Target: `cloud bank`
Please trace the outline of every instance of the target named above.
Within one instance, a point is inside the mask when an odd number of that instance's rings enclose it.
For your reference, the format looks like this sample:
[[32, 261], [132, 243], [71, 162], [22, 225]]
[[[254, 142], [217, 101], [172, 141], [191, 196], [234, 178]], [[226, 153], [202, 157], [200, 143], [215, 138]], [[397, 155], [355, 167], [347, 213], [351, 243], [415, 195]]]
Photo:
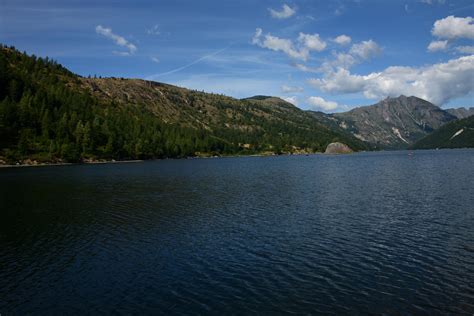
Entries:
[[351, 74], [348, 70], [340, 68], [336, 71], [326, 73], [322, 79], [309, 79], [308, 83], [324, 92], [333, 94], [342, 93], [357, 93], [362, 92], [366, 98], [379, 99], [389, 96], [397, 96], [401, 94], [412, 95], [420, 97], [438, 105], [442, 105], [455, 98], [468, 95], [473, 92], [474, 74], [474, 55], [472, 55], [450, 60], [445, 63], [440, 63], [418, 68], [412, 67], [395, 66], [389, 67], [381, 72], [374, 72], [364, 76]]

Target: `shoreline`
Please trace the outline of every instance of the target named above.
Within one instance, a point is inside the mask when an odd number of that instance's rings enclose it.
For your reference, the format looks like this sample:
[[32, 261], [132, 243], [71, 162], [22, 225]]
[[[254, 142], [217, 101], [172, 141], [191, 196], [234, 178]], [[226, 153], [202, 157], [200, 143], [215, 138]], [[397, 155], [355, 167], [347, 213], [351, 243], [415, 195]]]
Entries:
[[451, 150], [474, 149], [468, 147], [466, 148], [451, 148], [429, 149], [407, 149], [389, 150], [357, 151], [346, 154], [328, 154], [323, 152], [305, 153], [297, 153], [271, 154], [267, 153], [243, 155], [233, 155], [211, 156], [201, 156], [174, 158], [137, 159], [131, 160], [113, 160], [93, 161], [73, 162], [75, 163], [63, 162], [40, 163], [8, 164], [0, 164], [0, 169], [15, 168], [41, 167], [54, 166], [83, 165], [110, 164], [132, 163], [136, 163], [149, 161], [170, 160], [181, 160], [204, 159], [233, 158], [258, 157], [267, 157], [290, 156], [330, 156], [341, 156], [351, 155], [359, 153], [376, 152], [399, 151], [405, 151], [409, 152], [418, 151], [426, 151]]
[[275, 154], [263, 153], [259, 154], [239, 155], [231, 155], [209, 156], [198, 156], [167, 158], [144, 159], [124, 160], [108, 160], [94, 161], [72, 162], [55, 162], [33, 163], [11, 164], [0, 164], [0, 168], [12, 168], [35, 167], [58, 166], [79, 165], [111, 164], [126, 163], [134, 163], [150, 161], [165, 160], [169, 160], [174, 159], [178, 160], [207, 159], [228, 158], [251, 157], [262, 157], [285, 156], [291, 156], [314, 155], [320, 155], [325, 153], [319, 152], [313, 153], [293, 153]]
[[63, 162], [51, 163], [47, 163], [25, 164], [0, 164], [0, 168], [19, 168], [38, 167], [59, 166], [82, 165], [108, 164], [129, 163], [134, 163], [143, 162], [147, 160], [122, 160], [118, 161], [114, 160], [109, 160], [111, 161], [89, 161], [73, 163]]

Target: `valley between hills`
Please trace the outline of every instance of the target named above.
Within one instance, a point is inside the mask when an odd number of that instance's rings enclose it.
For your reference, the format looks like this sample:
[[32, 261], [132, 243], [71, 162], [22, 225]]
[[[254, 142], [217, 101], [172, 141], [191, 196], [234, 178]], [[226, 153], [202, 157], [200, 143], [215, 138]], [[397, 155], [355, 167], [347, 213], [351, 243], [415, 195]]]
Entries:
[[420, 98], [403, 96], [385, 99], [373, 105], [359, 107], [343, 113], [328, 114], [314, 111], [305, 111], [277, 97], [259, 96], [241, 99], [187, 89], [167, 84], [137, 79], [109, 78], [87, 78], [76, 75], [54, 61], [19, 52], [13, 47], [1, 46], [0, 54], [0, 164], [29, 164], [196, 157], [244, 155], [303, 154], [323, 152], [330, 143], [339, 142], [345, 144], [355, 151], [380, 150], [474, 147], [474, 108], [442, 109]]

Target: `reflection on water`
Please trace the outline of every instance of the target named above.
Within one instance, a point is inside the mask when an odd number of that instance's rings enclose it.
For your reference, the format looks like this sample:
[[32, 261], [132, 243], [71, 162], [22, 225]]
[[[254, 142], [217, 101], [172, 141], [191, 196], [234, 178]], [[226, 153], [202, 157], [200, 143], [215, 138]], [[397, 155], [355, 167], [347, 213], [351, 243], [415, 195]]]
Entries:
[[159, 161], [130, 164], [90, 165], [10, 169], [0, 170], [0, 313], [4, 314], [163, 313], [167, 314], [284, 312], [305, 313], [467, 314], [474, 314], [474, 150], [441, 150], [437, 151], [416, 151], [412, 157], [405, 152], [364, 153], [346, 156], [328, 156], [258, 157]]

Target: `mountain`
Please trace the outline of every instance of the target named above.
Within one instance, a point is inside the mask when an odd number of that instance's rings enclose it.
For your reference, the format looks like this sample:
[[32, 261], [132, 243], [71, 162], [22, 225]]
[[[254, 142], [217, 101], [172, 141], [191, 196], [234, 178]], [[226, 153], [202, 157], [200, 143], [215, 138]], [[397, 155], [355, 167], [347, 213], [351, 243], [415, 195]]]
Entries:
[[135, 159], [267, 153], [323, 152], [329, 143], [339, 141], [357, 150], [366, 149], [366, 145], [351, 135], [332, 129], [319, 121], [312, 115], [279, 98], [260, 96], [240, 100], [221, 95], [200, 92], [161, 83], [136, 79], [110, 78], [84, 78], [76, 75], [52, 60], [20, 53], [12, 47], [1, 46], [0, 51], [0, 163], [30, 160], [43, 161], [84, 161], [102, 159]]
[[453, 121], [448, 123], [424, 138], [415, 143], [412, 147], [414, 149], [423, 149], [446, 148], [463, 148], [467, 147], [474, 148], [474, 116], [470, 116], [466, 118]]
[[455, 116], [443, 110], [429, 102], [413, 96], [408, 97], [402, 96], [395, 98], [387, 98], [373, 105], [360, 107], [354, 109], [347, 112], [326, 115], [326, 119], [321, 118], [322, 114], [317, 112], [312, 112], [312, 115], [333, 128], [337, 125], [341, 128], [351, 133], [360, 140], [370, 143], [374, 148], [385, 149], [395, 149], [406, 148], [446, 123], [456, 119]]
[[445, 110], [449, 113], [453, 115], [459, 119], [467, 118], [468, 117], [474, 115], [474, 107], [467, 108], [463, 107], [459, 108], [452, 108]]

